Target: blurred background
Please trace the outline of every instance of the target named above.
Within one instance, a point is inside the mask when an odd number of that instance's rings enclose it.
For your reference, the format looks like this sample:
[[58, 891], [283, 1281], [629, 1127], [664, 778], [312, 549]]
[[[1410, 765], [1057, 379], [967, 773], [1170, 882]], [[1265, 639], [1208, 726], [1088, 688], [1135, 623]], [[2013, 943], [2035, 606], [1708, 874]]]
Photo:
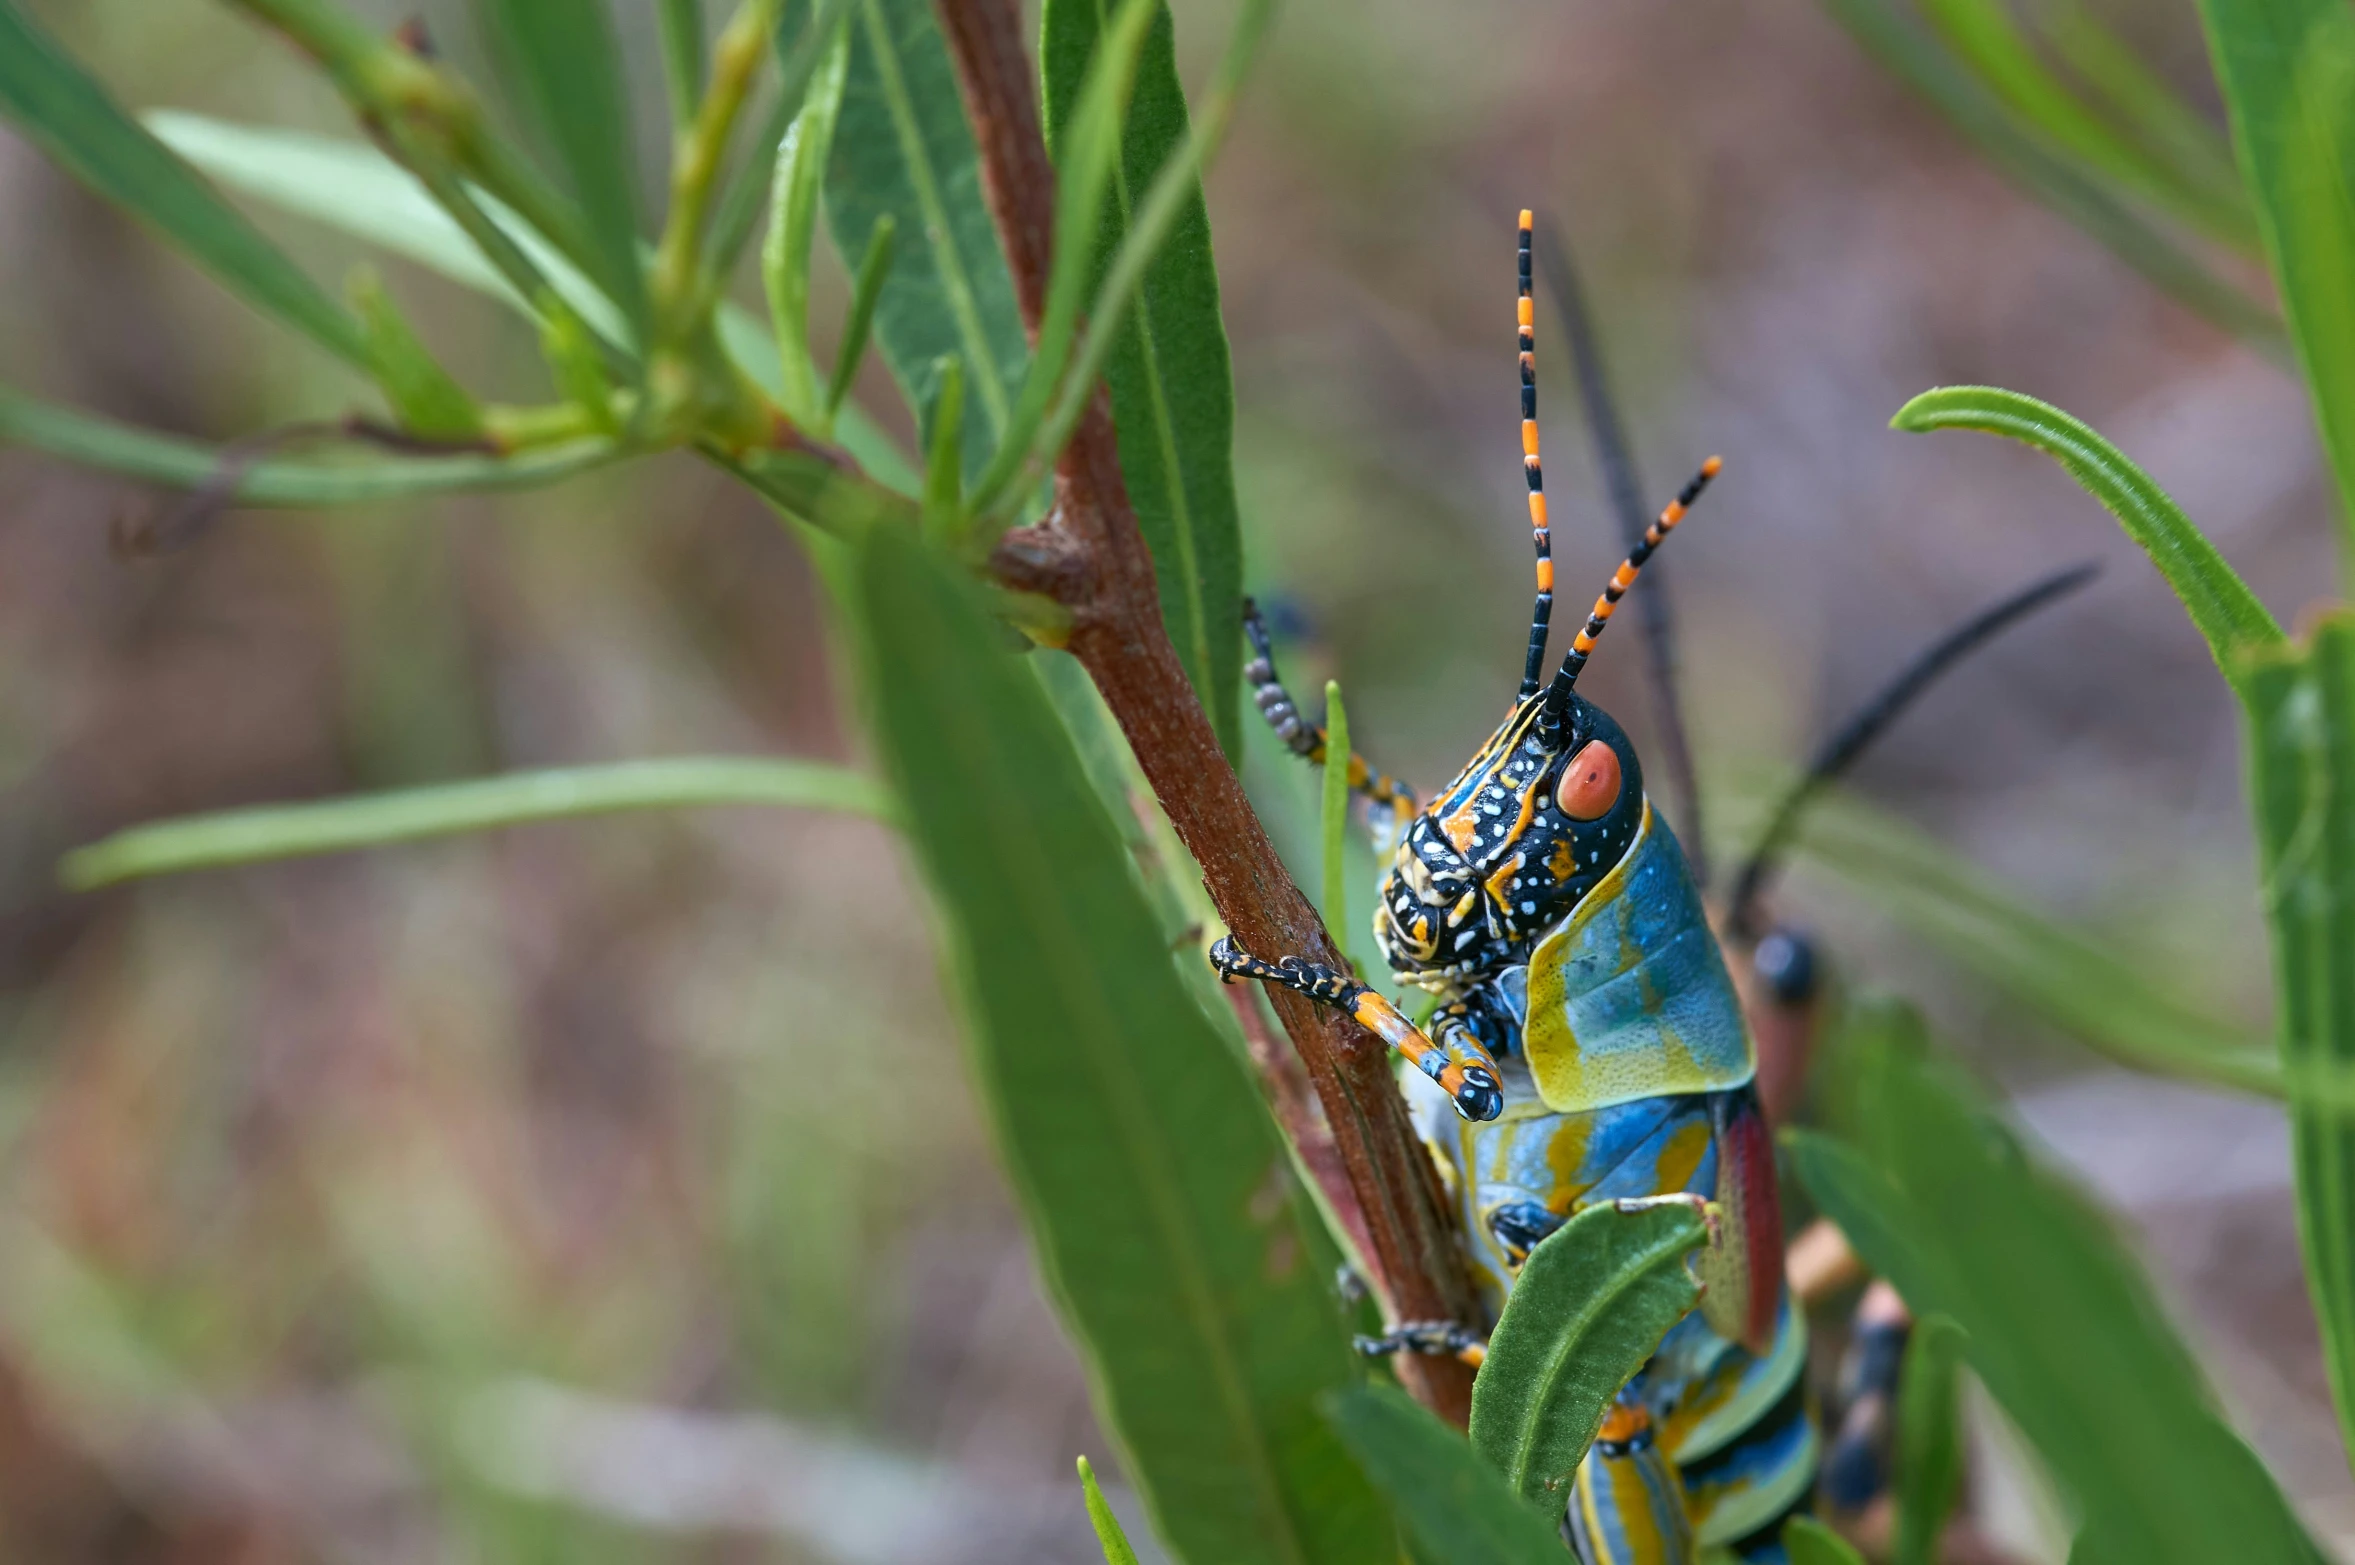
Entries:
[[[536, 494], [336, 513], [232, 513], [180, 554], [126, 563], [107, 540], [170, 496], [0, 450], [0, 1558], [32, 1561], [1078, 1561], [1092, 1559], [1070, 1461], [1113, 1466], [970, 1099], [919, 893], [886, 831], [840, 817], [737, 811], [612, 819], [69, 897], [55, 887], [59, 853], [133, 820], [526, 767], [708, 750], [858, 758], [808, 563], [751, 496], [683, 457], [639, 463]], [[2181, 610], [2108, 519], [2046, 459], [1976, 437], [1891, 434], [1889, 414], [1931, 384], [1992, 380], [2070, 407], [2151, 469], [2286, 620], [2331, 588], [2325, 486], [2300, 388], [2007, 185], [1807, 0], [1661, 6], [1640, 0], [1290, 0], [1208, 190], [1236, 369], [1249, 580], [1298, 627], [1293, 684], [1344, 680], [1361, 749], [1425, 788], [1454, 771], [1511, 691], [1529, 603], [1512, 359], [1512, 212], [1538, 206], [1574, 241], [1649, 490], [1661, 499], [1711, 450], [1727, 473], [1644, 588], [1673, 596], [1691, 724], [1718, 823], [1944, 624], [2059, 562], [2096, 557], [2111, 569], [1944, 684], [1857, 771], [1857, 787], [2053, 913], [2098, 931], [2177, 992], [2262, 1035], [2266, 973], [2229, 700]], [[2234, 1411], [2324, 1536], [2355, 1540], [2355, 1514], [2297, 1264], [2285, 1134], [2273, 1108], [2105, 1068], [1802, 871], [1779, 897], [1849, 979], [1910, 994], [2013, 1095], [2028, 1126], [2129, 1221]], [[366, 392], [0, 131], [0, 379], [62, 402], [212, 440], [367, 402]], [[208, 0], [36, 0], [33, 9], [128, 102], [348, 135], [349, 116], [282, 47]], [[1580, 602], [1617, 558], [1550, 306], [1540, 304], [1540, 396], [1565, 602]], [[392, 290], [462, 381], [528, 397], [543, 377], [528, 330], [496, 305], [388, 260]], [[2108, 8], [2169, 77], [2208, 93], [2195, 16], [2176, 3]], [[663, 164], [652, 7], [625, 0], [649, 189]], [[1653, 736], [1634, 637], [1619, 633], [1581, 688]], [[418, 13], [455, 61], [482, 63], [462, 0], [354, 0], [384, 27]], [[1176, 7], [1181, 63], [1199, 81], [1231, 11], [1207, 0]], [[348, 242], [264, 212], [260, 221], [331, 281], [359, 256]], [[816, 319], [839, 320], [848, 285], [829, 256]], [[2034, 1554], [2033, 1506], [1996, 1528]], [[867, 408], [902, 417], [872, 365]]]

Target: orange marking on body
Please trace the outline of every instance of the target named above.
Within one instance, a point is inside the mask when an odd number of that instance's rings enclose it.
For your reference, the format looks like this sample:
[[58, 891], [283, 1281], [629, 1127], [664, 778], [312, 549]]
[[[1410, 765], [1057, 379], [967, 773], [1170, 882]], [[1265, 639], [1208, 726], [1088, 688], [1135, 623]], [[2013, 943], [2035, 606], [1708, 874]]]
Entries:
[[1537, 423], [1533, 420], [1524, 420], [1522, 424], [1522, 438], [1525, 456], [1534, 457], [1539, 454], [1539, 431]]
[[1518, 299], [1517, 317], [1519, 326], [1525, 331], [1532, 330], [1534, 322], [1534, 311], [1533, 300], [1526, 295]]
[[1459, 853], [1469, 852], [1477, 832], [1478, 822], [1474, 807], [1477, 793], [1461, 807], [1443, 818], [1441, 824], [1442, 832]]
[[1597, 1438], [1619, 1444], [1626, 1444], [1639, 1438], [1651, 1429], [1651, 1421], [1648, 1413], [1640, 1406], [1623, 1403], [1614, 1403], [1604, 1416]]

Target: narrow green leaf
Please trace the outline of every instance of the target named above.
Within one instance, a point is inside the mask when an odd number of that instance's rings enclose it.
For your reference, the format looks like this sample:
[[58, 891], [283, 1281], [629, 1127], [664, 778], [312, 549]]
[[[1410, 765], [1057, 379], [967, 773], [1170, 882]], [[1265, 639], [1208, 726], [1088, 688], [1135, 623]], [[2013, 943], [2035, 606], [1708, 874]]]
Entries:
[[522, 772], [460, 782], [292, 804], [239, 809], [133, 826], [66, 856], [60, 878], [71, 889], [86, 890], [143, 877], [348, 851], [504, 827], [625, 811], [719, 805], [787, 806], [848, 812], [888, 819], [893, 809], [884, 788], [865, 776], [826, 764], [741, 757], [682, 757]]
[[1198, 189], [1201, 171], [1220, 143], [1273, 12], [1273, 0], [1244, 0], [1196, 124], [1147, 188], [1127, 233], [1112, 256], [1090, 311], [1087, 329], [1057, 402], [1033, 448], [1034, 461], [1047, 466], [1068, 442], [1120, 337], [1147, 272], [1174, 230], [1189, 195]]
[[2241, 686], [2247, 713], [2249, 771], [2265, 906], [2272, 934], [2281, 1058], [2292, 1087], [2290, 1119], [2301, 1237], [2310, 1289], [2342, 1430], [2355, 1431], [2355, 1119], [2345, 1104], [2308, 1089], [2308, 1081], [2355, 1069], [2355, 909], [2355, 614], [2341, 607], [2320, 618], [2305, 648], [2272, 651], [2252, 661]]
[[469, 393], [452, 378], [421, 341], [386, 291], [381, 277], [372, 267], [362, 266], [353, 270], [347, 289], [364, 329], [376, 380], [404, 428], [427, 438], [456, 439], [478, 435], [482, 428], [481, 410]]
[[[494, 295], [529, 313], [530, 301], [484, 255], [418, 179], [371, 145], [352, 139], [236, 124], [178, 111], [156, 111], [145, 122], [168, 147], [231, 189], [368, 242], [475, 290]], [[473, 197], [559, 296], [607, 342], [625, 343], [629, 334], [619, 313], [601, 289], [518, 216], [478, 190]]]
[[877, 219], [855, 277], [854, 294], [826, 395], [826, 414], [831, 419], [845, 403], [863, 361], [870, 340], [877, 303], [891, 263], [897, 232], [896, 220], [887, 213]]
[[847, 472], [837, 463], [813, 452], [786, 449], [755, 451], [739, 454], [707, 449], [704, 454], [734, 473], [766, 497], [829, 537], [849, 541], [877, 524], [918, 531], [922, 515], [921, 503], [863, 474]]
[[703, 93], [706, 74], [705, 26], [700, 0], [660, 0], [658, 16], [666, 88], [674, 131], [682, 133], [692, 128]]
[[[412, 176], [364, 142], [233, 125], [186, 114], [155, 114], [149, 121], [167, 144], [235, 189], [403, 256], [459, 284], [489, 294], [530, 316], [534, 309], [482, 255]], [[607, 344], [625, 346], [625, 329], [617, 310], [594, 285], [511, 213], [482, 197], [493, 219], [528, 253], [566, 304]], [[837, 412], [835, 435], [872, 477], [906, 495], [918, 492], [921, 478], [890, 438], [852, 403]], [[769, 329], [740, 307], [723, 301], [717, 312], [718, 336], [730, 359], [782, 406], [776, 344]]]
[[963, 378], [959, 362], [951, 355], [936, 369], [936, 381], [940, 388], [927, 463], [927, 474], [923, 504], [925, 536], [939, 542], [951, 541], [962, 533], [963, 501], [960, 440], [963, 402]]
[[837, 23], [835, 33], [825, 42], [801, 108], [785, 134], [775, 159], [768, 235], [762, 248], [761, 267], [777, 343], [784, 394], [782, 406], [796, 421], [821, 430], [827, 424], [809, 334], [809, 271], [826, 166], [837, 130], [847, 74], [850, 44], [847, 23]]
[[1418, 1557], [1442, 1565], [1561, 1565], [1568, 1558], [1555, 1522], [1549, 1522], [1523, 1503], [1509, 1484], [1475, 1454], [1462, 1437], [1392, 1387], [1368, 1385], [1334, 1393], [1325, 1400], [1326, 1412], [1364, 1471], [1391, 1500], [1422, 1550]]
[[[716, 207], [706, 250], [712, 275], [727, 277], [774, 190], [774, 162], [783, 140], [805, 104], [810, 85], [849, 9], [850, 0], [819, 0], [815, 7], [780, 6], [773, 43], [780, 72], [776, 92], [754, 142], [754, 155], [744, 159], [732, 173]], [[799, 34], [789, 40], [788, 29], [798, 18]]]
[[1084, 1503], [1107, 1565], [1138, 1565], [1138, 1559], [1127, 1539], [1118, 1519], [1105, 1500], [1090, 1464], [1084, 1455], [1076, 1463], [1083, 1488]]
[[1935, 39], [1890, 0], [1823, 0], [1830, 12], [1883, 66], [1909, 83], [2026, 192], [2071, 221], [2145, 278], [2220, 327], [2266, 348], [2279, 346], [2280, 322], [2265, 305], [2224, 279], [2162, 229], [2151, 223], [2073, 160], [2058, 154], [2041, 138], [2027, 130], [1995, 94], [1957, 66]]
[[2172, 83], [2153, 69], [2082, 0], [2065, 0], [2039, 17], [2041, 34], [2066, 67], [2094, 93], [2118, 123], [2146, 149], [2174, 169], [2177, 179], [2217, 200], [2234, 202], [2249, 214], [2251, 239], [2255, 238], [2253, 209], [2235, 166], [2230, 143], [2220, 129]]
[[2144, 471], [2083, 422], [2039, 399], [1996, 387], [1939, 387], [1913, 398], [1893, 417], [1892, 428], [1917, 432], [1963, 427], [2004, 436], [2044, 451], [2117, 517], [2129, 536], [2146, 551], [2178, 596], [2228, 679], [2243, 653], [2283, 642], [2279, 624], [2190, 520]]
[[2254, 196], [2264, 248], [2340, 491], [2343, 538], [2355, 541], [2355, 287], [2355, 186], [2355, 12], [2342, 0], [2200, 0], [2213, 66], [2223, 94], [2245, 183]]
[[1348, 840], [1350, 797], [1346, 759], [1351, 753], [1347, 716], [1338, 681], [1328, 680], [1325, 690], [1328, 763], [1321, 772], [1322, 913], [1328, 929], [1339, 931], [1352, 927], [1348, 914], [1346, 849]]
[[1947, 1316], [1931, 1315], [1917, 1319], [1905, 1350], [1897, 1395], [1894, 1468], [1898, 1516], [1892, 1565], [1938, 1565], [1940, 1540], [1960, 1493], [1962, 1461], [1958, 1371], [1963, 1349], [1963, 1331]]
[[649, 315], [635, 185], [635, 144], [619, 48], [604, 0], [479, 0], [482, 10], [503, 39], [523, 90], [565, 171], [571, 192], [580, 205], [594, 254], [587, 258], [603, 292], [619, 306], [637, 345], [648, 342]]
[[964, 114], [963, 97], [929, 0], [855, 0], [847, 82], [825, 184], [826, 215], [838, 249], [846, 259], [869, 241], [877, 219], [890, 214], [899, 235], [875, 308], [874, 338], [916, 416], [927, 449], [939, 390], [935, 367], [943, 355], [956, 354], [964, 374], [964, 456], [967, 481], [977, 478], [1004, 433], [1029, 353], [1008, 270], [982, 192], [977, 152]]
[[1809, 863], [1834, 875], [1850, 892], [2045, 1021], [2125, 1066], [2164, 1076], [2278, 1097], [2285, 1092], [2279, 1059], [2263, 1042], [2167, 990], [2164, 985], [2097, 939], [2061, 923], [1911, 825], [1835, 789], [1817, 799], [1793, 844]]
[[1356, 1378], [1337, 1302], [1315, 1261], [1310, 1219], [1255, 1083], [1180, 983], [1113, 824], [1038, 683], [1021, 668], [964, 573], [900, 529], [871, 528], [860, 542], [856, 598], [878, 746], [907, 814], [911, 841], [941, 904], [946, 947], [966, 1003], [975, 1067], [1049, 1284], [1090, 1363], [1102, 1411], [1119, 1434], [1158, 1530], [1181, 1558], [1227, 1562], [1373, 1561], [1382, 1555], [1392, 1524], [1316, 1413], [1316, 1397]]
[[1980, 1378], [2084, 1512], [2118, 1528], [2126, 1557], [2150, 1565], [2212, 1565], [2216, 1560], [2311, 1563], [2319, 1558], [2262, 1463], [2217, 1417], [2212, 1393], [2158, 1307], [2139, 1269], [2084, 1199], [2037, 1165], [1948, 1075], [1934, 1075], [1919, 1059], [1919, 1022], [1908, 1013], [1885, 1007], [1867, 1015], [1848, 1043], [1860, 1084], [1858, 1131], [1869, 1140], [1869, 1156], [1820, 1134], [1791, 1132], [1785, 1138], [1801, 1180], [1871, 1266], [1893, 1282], [1914, 1310], [1950, 1315], [1968, 1335], [1964, 1353]]
[[2254, 250], [2258, 238], [2246, 196], [2229, 188], [2220, 195], [2185, 183], [2170, 164], [2151, 156], [2095, 113], [2043, 62], [2002, 0], [1922, 0], [1923, 10], [1965, 61], [2030, 124], [2115, 186], [2134, 193], [2177, 220], [2244, 250]]
[[1470, 1431], [1473, 1446], [1521, 1497], [1558, 1516], [1567, 1500], [1567, 1488], [1613, 1398], [1656, 1349], [1667, 1331], [1698, 1303], [1700, 1289], [1685, 1259], [1709, 1239], [1704, 1219], [1691, 1205], [1664, 1205], [1625, 1212], [1605, 1203], [1573, 1217], [1533, 1249], [1497, 1323], [1474, 1392]]
[[228, 287], [363, 371], [372, 366], [359, 326], [326, 293], [166, 147], [115, 104], [104, 88], [31, 21], [17, 0], [0, 0], [0, 111], [54, 160], [99, 194], [152, 225]]
[[[248, 465], [233, 492], [238, 504], [280, 507], [322, 507], [439, 493], [539, 487], [610, 461], [616, 453], [611, 442], [579, 441], [506, 458], [487, 456], [413, 457], [376, 454], [342, 460], [273, 458]], [[229, 457], [220, 447], [140, 430], [91, 415], [58, 408], [0, 386], [0, 444], [22, 444], [76, 462], [175, 487], [193, 488], [216, 480]]]
[[1807, 1516], [1793, 1516], [1784, 1526], [1781, 1539], [1791, 1565], [1865, 1565], [1864, 1557], [1851, 1545], [1825, 1525]]
[[977, 510], [994, 509], [1020, 477], [1038, 431], [1055, 396], [1096, 270], [1094, 251], [1111, 182], [1122, 150], [1121, 133], [1139, 54], [1155, 14], [1156, 0], [1115, 0], [1120, 10], [1094, 41], [1070, 122], [1056, 151], [1056, 203], [1051, 252], [1053, 260], [1033, 356], [995, 455], [974, 489]]
[[[1181, 188], [1168, 241], [1146, 269], [1130, 320], [1117, 335], [1104, 372], [1111, 393], [1126, 488], [1153, 556], [1167, 630], [1229, 756], [1240, 758], [1241, 526], [1232, 468], [1234, 405], [1231, 367], [1207, 215], [1198, 176]], [[1099, 289], [1142, 199], [1187, 140], [1190, 119], [1175, 63], [1174, 38], [1166, 6], [1159, 6], [1139, 59], [1091, 289]], [[1061, 147], [1091, 55], [1110, 9], [1108, 0], [1047, 0], [1042, 17], [1042, 72], [1049, 146]]]
[[550, 290], [543, 290], [535, 308], [540, 322], [539, 341], [544, 362], [559, 393], [586, 416], [597, 429], [610, 436], [619, 433], [619, 421], [613, 406], [613, 388], [603, 359], [586, 323]]

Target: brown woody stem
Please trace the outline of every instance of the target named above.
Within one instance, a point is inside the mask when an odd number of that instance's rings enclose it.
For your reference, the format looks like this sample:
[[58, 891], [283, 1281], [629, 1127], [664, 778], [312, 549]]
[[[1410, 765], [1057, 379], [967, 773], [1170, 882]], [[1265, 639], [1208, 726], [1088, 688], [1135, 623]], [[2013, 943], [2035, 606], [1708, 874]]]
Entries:
[[[1164, 630], [1152, 562], [1125, 491], [1108, 403], [1100, 387], [1056, 465], [1053, 506], [1044, 522], [1007, 533], [992, 556], [993, 567], [1006, 586], [1052, 598], [1072, 614], [1070, 645], [1119, 722], [1159, 803], [1202, 870], [1211, 901], [1237, 938], [1250, 949], [1338, 966], [1344, 961], [1311, 904], [1286, 872], [1222, 750]], [[1325, 1192], [1337, 1210], [1361, 1217], [1373, 1283], [1392, 1319], [1478, 1321], [1477, 1306], [1431, 1164], [1409, 1123], [1384, 1046], [1361, 1026], [1280, 990], [1269, 996], [1321, 1103], [1345, 1182]], [[985, 189], [1007, 256], [1026, 326], [1037, 331], [1050, 271], [1056, 184], [1039, 125], [1034, 68], [1025, 50], [1018, 0], [937, 0], [979, 150]], [[1402, 1360], [1400, 1377], [1424, 1403], [1460, 1426], [1469, 1418], [1470, 1371], [1451, 1359]]]

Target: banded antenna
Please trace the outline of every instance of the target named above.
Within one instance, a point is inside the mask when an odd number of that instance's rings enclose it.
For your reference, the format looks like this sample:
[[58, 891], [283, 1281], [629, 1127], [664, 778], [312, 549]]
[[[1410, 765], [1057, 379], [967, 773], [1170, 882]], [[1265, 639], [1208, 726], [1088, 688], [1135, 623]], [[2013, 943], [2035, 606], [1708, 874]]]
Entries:
[[1535, 559], [1536, 594], [1519, 698], [1524, 701], [1538, 693], [1544, 664], [1553, 599], [1553, 569], [1548, 518], [1543, 485], [1534, 365], [1534, 303], [1532, 281], [1532, 211], [1525, 209], [1519, 213], [1517, 327], [1522, 440]]
[[1622, 598], [1638, 577], [1644, 565], [1722, 468], [1722, 460], [1714, 455], [1705, 460], [1695, 475], [1647, 528], [1614, 573], [1595, 602], [1587, 622], [1575, 638], [1545, 694], [1550, 723], [1561, 722], [1578, 677]]

